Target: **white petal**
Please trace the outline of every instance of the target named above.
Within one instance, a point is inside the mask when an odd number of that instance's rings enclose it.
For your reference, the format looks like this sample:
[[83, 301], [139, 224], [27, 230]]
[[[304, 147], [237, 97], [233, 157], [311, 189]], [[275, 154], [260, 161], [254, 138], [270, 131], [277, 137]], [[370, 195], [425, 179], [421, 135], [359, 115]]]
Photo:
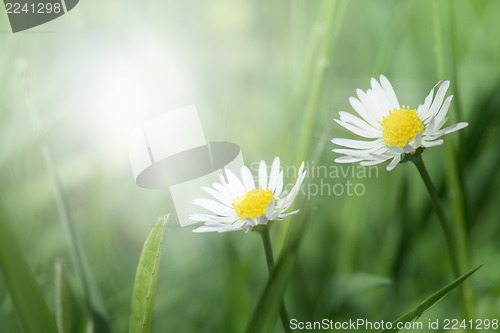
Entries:
[[245, 218], [245, 220], [246, 224], [247, 224], [253, 227], [254, 226], [255, 226], [258, 224], [255, 222], [256, 221], [250, 218]]
[[300, 210], [296, 210], [289, 213], [281, 214], [279, 214], [279, 218], [285, 218], [289, 216], [294, 215], [300, 212], [298, 211]]
[[244, 166], [242, 166], [240, 170], [240, 172], [245, 189], [248, 191], [255, 189], [255, 184], [253, 176], [251, 172], [248, 167]]
[[419, 132], [415, 137], [414, 142], [414, 146], [417, 148], [422, 146], [422, 136]]
[[271, 168], [269, 179], [268, 189], [274, 192], [276, 188], [280, 171], [280, 161], [279, 157], [276, 157], [273, 162]]
[[376, 95], [373, 90], [369, 89], [368, 89], [366, 93], [366, 94], [368, 98], [372, 103], [378, 111], [380, 115], [384, 116], [388, 114], [389, 110], [388, 108], [385, 108], [381, 105], [380, 104]]
[[265, 161], [262, 160], [259, 165], [259, 187], [262, 187], [262, 189], [266, 189], [267, 187], [267, 166], [265, 162]]
[[404, 149], [402, 147], [396, 146], [391, 146], [390, 145], [389, 150], [395, 153], [400, 154], [404, 153]]
[[443, 102], [444, 97], [449, 87], [449, 81], [444, 81], [439, 88], [437, 93], [431, 106], [428, 112], [428, 116], [433, 116], [437, 115], [438, 111], [440, 108]]
[[233, 209], [231, 209], [224, 205], [220, 203], [210, 199], [205, 199], [201, 198], [203, 199], [195, 199], [193, 202], [194, 204], [206, 209], [218, 215], [224, 216], [228, 216], [233, 215]]
[[341, 156], [343, 157], [336, 158], [334, 161], [337, 163], [350, 163], [359, 162], [363, 160], [362, 158], [350, 156]]
[[367, 122], [361, 119], [350, 113], [342, 111], [339, 112], [340, 118], [340, 120], [346, 123], [350, 123], [357, 127], [358, 127], [366, 131], [378, 133], [381, 132], [380, 126], [375, 127], [371, 125]]
[[440, 136], [448, 134], [459, 130], [464, 128], [468, 126], [468, 123], [466, 122], [461, 122], [456, 124], [455, 124], [445, 128], [436, 133], [436, 137], [440, 137]]
[[426, 141], [428, 140], [423, 141], [422, 146], [427, 147], [433, 147], [438, 146], [442, 144], [443, 144], [444, 140], [440, 139], [441, 140], [431, 141]]
[[378, 122], [380, 122], [385, 114], [385, 112], [379, 110], [379, 109], [371, 100], [367, 95], [365, 92], [360, 89], [356, 90], [358, 98], [363, 105], [366, 110], [371, 113]]
[[385, 158], [387, 159], [381, 159], [365, 161], [360, 162], [360, 165], [365, 166], [372, 166], [380, 164], [384, 162], [390, 158]]
[[334, 149], [333, 152], [350, 156], [355, 157], [370, 159], [374, 153], [382, 153], [386, 151], [385, 147], [384, 149], [370, 150], [362, 150], [342, 149]]
[[425, 132], [431, 134], [435, 132], [435, 125], [436, 121], [434, 116], [433, 115], [430, 119], [429, 124], [428, 123], [426, 130], [425, 128]]
[[258, 219], [258, 224], [265, 225], [263, 224], [268, 224], [266, 223], [270, 220], [265, 216], [260, 216]]
[[300, 167], [299, 168], [298, 175], [300, 178], [300, 175], [304, 175], [305, 177], [306, 171], [304, 171], [305, 164], [306, 163], [302, 162]]
[[346, 123], [336, 119], [334, 119], [336, 122], [348, 130], [360, 136], [367, 138], [378, 138], [382, 136], [381, 133], [379, 133], [375, 131], [366, 131], [350, 123]]
[[269, 204], [266, 210], [266, 217], [269, 217], [273, 215], [275, 207], [275, 202], [273, 199]]
[[400, 161], [401, 159], [401, 155], [396, 155], [393, 159], [389, 164], [386, 169], [388, 171], [390, 171], [394, 169]]
[[284, 183], [283, 178], [283, 171], [281, 171], [278, 177], [278, 181], [276, 187], [276, 188], [273, 194], [276, 196], [279, 196], [281, 193], [282, 192]]
[[349, 97], [349, 101], [351, 105], [358, 114], [368, 123], [375, 128], [379, 128], [380, 124], [377, 120], [376, 116], [372, 113], [368, 111], [362, 103], [357, 99], [353, 97]]
[[424, 122], [430, 117], [429, 113], [429, 109], [434, 95], [434, 89], [443, 81], [439, 81], [431, 90], [427, 97], [426, 97], [423, 105], [419, 105], [417, 109], [417, 113], [420, 115], [420, 119]]
[[439, 133], [439, 129], [441, 129], [444, 124], [445, 124], [448, 119], [448, 117], [446, 117], [444, 118], [438, 122], [436, 118], [436, 122], [433, 127], [434, 127], [434, 131], [431, 133], [430, 131], [426, 131], [426, 134], [431, 136], [437, 134], [435, 133]]
[[245, 188], [242, 183], [239, 179], [231, 170], [227, 169], [225, 169], [225, 171], [227, 178], [229, 182], [229, 188], [233, 195], [233, 196], [237, 197], [242, 196], [245, 192]]
[[227, 232], [240, 230], [244, 229], [240, 226], [228, 225], [214, 225], [208, 226], [204, 225], [192, 231], [196, 233], [211, 232]]
[[284, 200], [285, 200], [281, 211], [285, 211], [290, 207], [294, 200], [304, 180], [307, 173], [307, 171], [303, 171], [304, 165], [304, 163], [302, 163], [301, 167], [299, 170], [299, 175], [296, 183], [290, 192]]
[[437, 129], [441, 128], [444, 124], [445, 121], [442, 120], [445, 119], [449, 109], [453, 95], [451, 95], [447, 97], [436, 116], [436, 122], [442, 125], [437, 125], [436, 128]]
[[231, 225], [232, 228], [241, 228], [246, 226], [246, 220], [244, 219], [240, 219], [238, 220]]
[[368, 141], [353, 140], [340, 138], [333, 138], [332, 143], [342, 146], [351, 148], [362, 149], [368, 149], [376, 147], [380, 144], [380, 140]]
[[[229, 190], [229, 188], [227, 184], [225, 184], [225, 182], [222, 184], [214, 182], [212, 185], [212, 187], [218, 191], [223, 195], [227, 196], [228, 198], [233, 199], [233, 198]], [[223, 178], [222, 176], [221, 174], [221, 178]]]
[[232, 201], [228, 196], [221, 193], [220, 192], [210, 188], [205, 187], [201, 187], [202, 189], [213, 197], [220, 202], [229, 207], [232, 207]]
[[388, 150], [387, 151], [377, 152], [370, 153], [371, 159], [381, 159], [386, 160], [392, 158], [397, 155], [399, 154], [395, 153], [394, 153]]
[[188, 218], [193, 221], [200, 222], [204, 222], [225, 223], [231, 223], [235, 222], [238, 218], [236, 215], [228, 216], [223, 216], [225, 217], [205, 214], [193, 214], [188, 216]]
[[193, 230], [194, 233], [214, 232], [217, 232], [221, 229], [217, 227], [210, 227], [202, 226]]
[[384, 110], [390, 110], [392, 109], [391, 104], [389, 100], [386, 95], [384, 90], [378, 81], [374, 78], [372, 78], [371, 81], [372, 88], [374, 93], [374, 95], [377, 99], [379, 106]]
[[384, 75], [380, 75], [380, 81], [381, 85], [385, 92], [390, 103], [390, 108], [393, 109], [400, 109], [400, 106], [396, 95], [392, 86], [389, 81]]
[[408, 144], [402, 147], [404, 153], [408, 154], [410, 153], [414, 153], [415, 151], [415, 147], [414, 147], [410, 144]]

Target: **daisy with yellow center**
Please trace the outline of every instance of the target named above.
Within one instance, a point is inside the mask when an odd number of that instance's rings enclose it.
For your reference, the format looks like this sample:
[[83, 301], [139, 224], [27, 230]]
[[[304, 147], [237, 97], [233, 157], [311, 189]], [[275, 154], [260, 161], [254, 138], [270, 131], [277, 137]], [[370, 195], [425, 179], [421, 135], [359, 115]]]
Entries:
[[288, 216], [298, 213], [298, 210], [287, 213], [299, 191], [306, 174], [303, 162], [298, 172], [298, 178], [290, 193], [283, 192], [283, 173], [280, 169], [280, 161], [277, 156], [273, 161], [268, 178], [267, 164], [262, 160], [259, 165], [258, 183], [257, 187], [250, 169], [244, 165], [241, 169], [241, 180], [229, 170], [225, 170], [225, 175], [220, 176], [221, 182], [212, 184], [212, 188], [202, 187], [213, 199], [196, 199], [193, 203], [208, 210], [214, 214], [194, 214], [189, 217], [192, 221], [205, 222], [204, 226], [197, 228], [193, 232], [223, 232], [239, 230], [249, 230], [258, 225], [266, 225], [269, 221], [280, 220]]
[[[350, 149], [334, 149], [333, 152], [345, 155], [336, 159], [337, 163], [344, 163], [361, 162], [361, 165], [375, 165], [391, 159], [387, 167], [389, 171], [395, 168], [400, 161], [408, 154], [414, 154], [418, 148], [427, 148], [443, 144], [442, 136], [459, 130], [467, 126], [466, 122], [461, 122], [442, 129], [447, 120], [447, 113], [453, 96], [444, 97], [449, 87], [449, 81], [439, 82], [430, 92], [423, 103], [415, 109], [408, 106], [401, 107], [392, 86], [386, 77], [381, 74], [379, 82], [372, 77], [371, 82], [372, 88], [365, 91], [357, 89], [357, 98], [353, 97], [349, 99], [351, 105], [361, 118], [346, 112], [339, 112], [340, 120], [335, 119], [336, 122], [353, 133], [368, 139], [376, 139], [372, 141], [353, 140], [340, 138], [332, 139], [333, 143]], [[434, 90], [438, 85], [439, 89], [434, 97]]]

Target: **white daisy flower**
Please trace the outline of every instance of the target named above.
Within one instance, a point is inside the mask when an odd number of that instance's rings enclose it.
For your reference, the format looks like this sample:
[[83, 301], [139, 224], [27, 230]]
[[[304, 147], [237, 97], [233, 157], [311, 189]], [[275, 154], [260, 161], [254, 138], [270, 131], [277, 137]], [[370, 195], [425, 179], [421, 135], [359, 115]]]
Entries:
[[[423, 149], [443, 144], [442, 136], [457, 131], [466, 127], [469, 123], [461, 122], [442, 129], [448, 118], [446, 117], [453, 95], [444, 98], [449, 86], [449, 81], [440, 82], [433, 87], [423, 103], [416, 109], [400, 105], [391, 84], [385, 76], [380, 75], [380, 83], [372, 77], [371, 82], [372, 88], [364, 92], [357, 88], [357, 99], [351, 96], [349, 102], [361, 118], [346, 112], [339, 112], [340, 120], [335, 119], [341, 126], [358, 135], [370, 139], [376, 139], [372, 141], [353, 140], [341, 138], [333, 138], [332, 143], [351, 149], [334, 149], [333, 152], [346, 155], [336, 159], [335, 162], [343, 163], [362, 162], [359, 164], [367, 166], [379, 164], [387, 160], [392, 159], [387, 167], [388, 171], [394, 169], [400, 161], [404, 159], [405, 154], [414, 154], [419, 147]], [[438, 86], [440, 87], [434, 97], [434, 89]]]
[[262, 160], [259, 166], [258, 187], [256, 187], [252, 174], [248, 167], [244, 166], [240, 170], [242, 182], [231, 170], [225, 170], [226, 177], [220, 175], [221, 183], [213, 183], [211, 188], [201, 187], [205, 191], [215, 199], [194, 199], [194, 204], [202, 207], [215, 214], [194, 214], [189, 217], [192, 221], [205, 222], [204, 226], [197, 228], [193, 232], [224, 232], [249, 229], [259, 225], [265, 225], [270, 221], [279, 220], [291, 215], [298, 213], [298, 210], [286, 213], [292, 204], [306, 175], [303, 162], [298, 172], [298, 178], [290, 193], [283, 192], [283, 171], [280, 171], [280, 160], [277, 156], [272, 163], [269, 178], [267, 172], [267, 164]]

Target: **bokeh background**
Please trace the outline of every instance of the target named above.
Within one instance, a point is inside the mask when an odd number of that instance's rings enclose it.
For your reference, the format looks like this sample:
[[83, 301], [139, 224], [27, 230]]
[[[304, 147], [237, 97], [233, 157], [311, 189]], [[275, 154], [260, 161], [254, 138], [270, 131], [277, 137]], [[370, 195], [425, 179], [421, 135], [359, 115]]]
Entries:
[[[0, 199], [3, 221], [13, 229], [51, 308], [55, 292], [55, 262], [61, 260], [65, 278], [83, 308], [82, 292], [69, 252], [70, 247], [57, 207], [53, 185], [44, 155], [49, 151], [51, 164], [58, 176], [68, 212], [83, 245], [111, 327], [116, 332], [127, 331], [135, 271], [144, 241], [159, 215], [175, 211], [168, 190], [146, 190], [135, 186], [128, 157], [127, 136], [142, 121], [177, 107], [196, 103], [208, 141], [231, 141], [240, 145], [247, 164], [280, 156], [283, 165], [299, 165], [301, 161], [333, 170], [332, 137], [353, 137], [332, 121], [340, 110], [352, 111], [347, 99], [359, 88], [368, 90], [370, 78], [383, 74], [390, 79], [401, 103], [416, 107], [440, 79], [450, 79], [453, 98], [449, 122], [468, 121], [469, 128], [446, 137], [447, 144], [424, 152], [424, 159], [441, 195], [448, 217], [468, 241], [470, 268], [484, 262], [485, 266], [472, 277], [476, 318], [500, 318], [500, 215], [498, 210], [500, 179], [498, 172], [500, 157], [497, 135], [500, 123], [500, 0], [474, 0], [442, 1], [300, 0], [276, 1], [252, 0], [176, 1], [84, 0], [66, 16], [28, 31], [12, 35], [6, 14], [0, 15]], [[303, 195], [297, 205], [302, 214], [274, 226], [271, 234], [276, 254], [284, 244], [288, 224], [304, 225], [285, 299], [291, 316], [301, 321], [367, 319], [372, 321], [393, 320], [406, 313], [454, 278], [442, 232], [421, 179], [413, 165], [403, 164], [388, 173], [382, 164], [371, 177], [309, 177], [305, 185], [323, 182], [331, 186], [349, 181], [364, 187], [363, 195]], [[175, 227], [175, 216], [166, 232], [152, 321], [152, 332], [243, 332], [268, 279], [265, 259], [258, 234], [239, 232], [227, 234], [193, 234], [190, 228]], [[0, 332], [21, 332], [20, 322], [0, 274]], [[422, 319], [463, 318], [457, 290], [426, 313]], [[288, 181], [293, 182], [296, 175], [288, 173]], [[282, 332], [278, 321], [274, 331]]]

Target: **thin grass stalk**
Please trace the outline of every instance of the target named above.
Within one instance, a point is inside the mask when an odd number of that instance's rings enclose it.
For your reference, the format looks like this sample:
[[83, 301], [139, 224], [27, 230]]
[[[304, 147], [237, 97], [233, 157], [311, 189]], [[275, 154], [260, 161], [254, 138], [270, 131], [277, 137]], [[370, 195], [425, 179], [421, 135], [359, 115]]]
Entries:
[[[452, 221], [454, 242], [456, 247], [459, 274], [455, 274], [460, 277], [460, 273], [464, 272], [469, 268], [468, 260], [467, 239], [465, 227], [467, 222], [465, 209], [466, 205], [463, 182], [461, 180], [459, 167], [457, 165], [457, 157], [454, 149], [452, 140], [445, 141], [446, 159], [446, 173], [450, 196], [451, 205], [453, 209], [454, 217]], [[434, 8], [433, 12], [434, 16], [434, 39], [436, 54], [435, 60], [438, 79], [444, 79], [446, 74], [445, 63], [444, 46], [442, 37], [441, 24], [440, 2], [436, 0], [433, 2]], [[473, 318], [473, 295], [472, 286], [468, 280], [460, 287], [461, 298], [464, 315], [468, 318]]]
[[303, 121], [301, 140], [299, 142], [295, 164], [301, 163], [307, 155], [310, 144], [318, 107], [319, 99], [324, 80], [326, 70], [331, 60], [332, 43], [334, 34], [334, 21], [337, 1], [327, 0], [322, 3], [319, 15], [325, 15], [324, 19], [315, 25], [319, 28], [318, 33], [322, 34], [322, 39], [318, 54], [316, 55], [311, 77], [309, 93], [306, 99], [304, 123]]
[[[340, 19], [336, 27], [334, 27], [337, 4], [337, 0], [323, 0], [319, 7], [317, 17], [313, 26], [313, 38], [308, 47], [302, 73], [299, 77], [297, 88], [294, 92], [292, 99], [292, 106], [297, 107], [300, 111], [305, 104], [305, 114], [301, 134], [295, 159], [296, 165], [300, 165], [307, 157], [310, 146], [313, 128], [316, 117], [320, 94], [327, 66], [331, 59], [332, 48], [335, 32], [340, 24], [343, 16], [339, 14]], [[286, 236], [289, 228], [290, 220], [283, 222], [278, 234], [277, 246], [280, 253], [283, 248]], [[343, 3], [342, 10], [343, 13], [347, 4]]]
[[[70, 216], [66, 201], [55, 166], [49, 146], [43, 134], [42, 126], [35, 106], [31, 98], [29, 87], [27, 80], [25, 64], [21, 62], [19, 67], [25, 84], [25, 103], [34, 128], [46, 167], [49, 175], [58, 214], [67, 239], [70, 254], [76, 273], [77, 277], [82, 288], [85, 304], [91, 318], [97, 316], [106, 318], [108, 315], [101, 296], [96, 288], [91, 287], [88, 259], [85, 254], [77, 229]], [[106, 324], [103, 326], [102, 318], [99, 318], [100, 326], [98, 327], [105, 328]], [[102, 329], [103, 332], [110, 331], [109, 329]]]

